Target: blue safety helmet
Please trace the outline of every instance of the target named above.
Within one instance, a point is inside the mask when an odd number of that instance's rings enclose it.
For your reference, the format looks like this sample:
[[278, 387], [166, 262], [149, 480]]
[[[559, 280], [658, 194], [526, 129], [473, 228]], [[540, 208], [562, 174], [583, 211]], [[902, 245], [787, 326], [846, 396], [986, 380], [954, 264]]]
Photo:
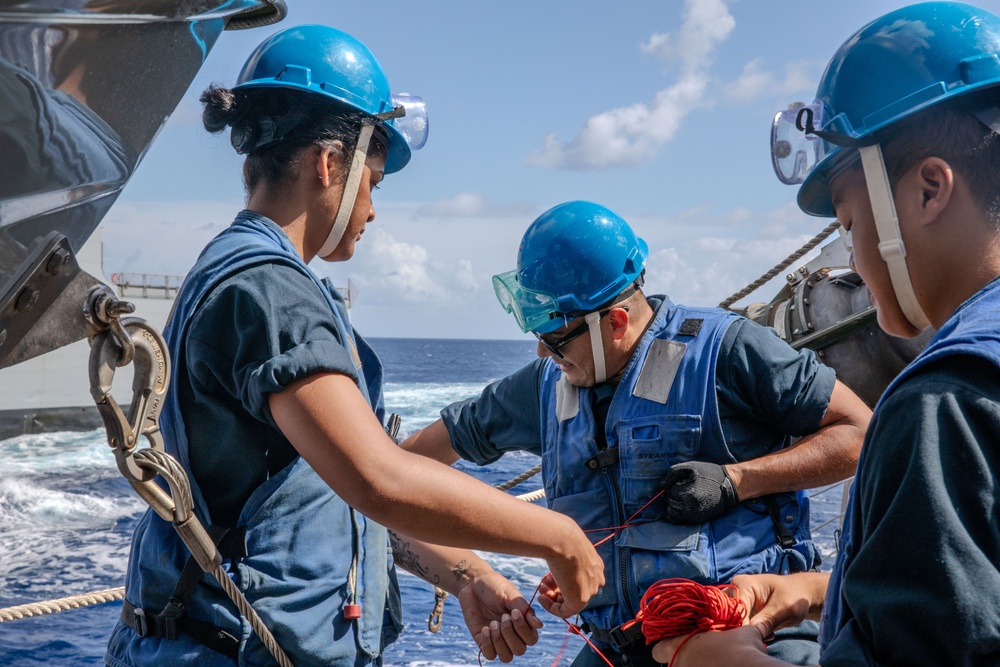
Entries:
[[905, 7], [878, 18], [849, 38], [834, 55], [821, 80], [815, 100], [811, 105], [797, 104], [777, 114], [772, 129], [772, 159], [779, 178], [786, 183], [802, 183], [797, 197], [800, 208], [809, 215], [835, 217], [829, 185], [830, 177], [858, 155], [855, 148], [880, 142], [880, 131], [925, 108], [1000, 84], [1000, 17], [977, 7], [956, 2], [931, 2]]
[[[242, 68], [234, 90], [285, 88], [310, 92], [335, 100], [376, 119], [387, 135], [386, 174], [398, 171], [408, 163], [412, 151], [423, 146], [427, 135], [427, 119], [422, 100], [418, 97], [406, 95], [392, 96], [386, 75], [379, 62], [366, 46], [347, 33], [323, 25], [302, 25], [283, 30], [269, 37], [256, 48]], [[398, 107], [406, 108], [406, 115], [398, 118], [386, 118]]]
[[626, 221], [605, 207], [587, 201], [574, 201], [555, 206], [538, 217], [525, 232], [519, 250], [516, 270], [493, 276], [494, 290], [504, 309], [513, 314], [523, 332], [546, 333], [562, 327], [571, 319], [599, 309], [641, 279], [648, 254], [647, 243], [635, 234]]

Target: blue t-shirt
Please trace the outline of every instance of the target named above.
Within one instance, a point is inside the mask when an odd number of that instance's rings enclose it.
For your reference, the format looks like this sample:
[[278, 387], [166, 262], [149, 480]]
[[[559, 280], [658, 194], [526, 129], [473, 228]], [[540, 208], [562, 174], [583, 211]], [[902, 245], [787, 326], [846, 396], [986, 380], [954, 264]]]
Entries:
[[[804, 436], [818, 430], [828, 407], [835, 380], [835, 371], [819, 362], [812, 350], [793, 350], [771, 329], [741, 318], [729, 326], [722, 341], [716, 368], [716, 385], [721, 423], [730, 451], [740, 460], [755, 459], [774, 451], [787, 436]], [[495, 461], [507, 451], [523, 450], [541, 455], [540, 430], [540, 379], [543, 368], [550, 360], [540, 358], [509, 376], [487, 386], [480, 396], [455, 403], [442, 410], [441, 415], [455, 450], [463, 458], [483, 465]], [[613, 385], [605, 384], [604, 391], [613, 391]]]
[[273, 422], [267, 399], [296, 381], [319, 372], [335, 372], [356, 378], [355, 366], [326, 301], [316, 284], [291, 267], [270, 263], [248, 269], [229, 278], [212, 291], [191, 322], [185, 349], [186, 363], [177, 373], [180, 403], [187, 430], [192, 470], [201, 488], [213, 490], [205, 496], [214, 524], [234, 526], [247, 499], [259, 485], [293, 461], [298, 453]]

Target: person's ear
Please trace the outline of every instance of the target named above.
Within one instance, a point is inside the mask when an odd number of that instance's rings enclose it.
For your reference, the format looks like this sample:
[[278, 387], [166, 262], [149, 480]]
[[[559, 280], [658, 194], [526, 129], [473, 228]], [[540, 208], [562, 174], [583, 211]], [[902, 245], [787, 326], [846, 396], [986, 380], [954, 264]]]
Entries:
[[931, 157], [923, 159], [912, 173], [914, 194], [919, 197], [919, 216], [922, 223], [930, 223], [937, 219], [948, 205], [955, 189], [955, 175], [950, 165], [944, 160], [938, 157]]
[[623, 338], [628, 329], [629, 321], [629, 316], [628, 311], [624, 308], [619, 307], [612, 308], [607, 317], [611, 330], [612, 338], [617, 341]]
[[[333, 180], [334, 174], [340, 169], [342, 164], [341, 160], [342, 142], [336, 141], [334, 147], [326, 146], [321, 147], [315, 160], [315, 166], [317, 175], [324, 187], [328, 187]], [[341, 150], [335, 150], [338, 146]]]

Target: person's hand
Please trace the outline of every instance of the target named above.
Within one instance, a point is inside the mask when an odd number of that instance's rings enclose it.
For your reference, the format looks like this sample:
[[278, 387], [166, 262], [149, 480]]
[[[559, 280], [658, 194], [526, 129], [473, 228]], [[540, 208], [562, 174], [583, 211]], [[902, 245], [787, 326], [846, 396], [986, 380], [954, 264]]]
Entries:
[[756, 625], [761, 629], [763, 637], [767, 638], [779, 627], [799, 625], [811, 612], [818, 612], [821, 608], [829, 575], [809, 572], [786, 575], [763, 574], [753, 575], [739, 575], [733, 578], [732, 583], [738, 590], [740, 599], [746, 604], [749, 614], [748, 623]]
[[546, 559], [550, 570], [551, 586], [547, 586], [545, 591], [540, 589], [539, 601], [547, 611], [562, 618], [568, 618], [581, 611], [589, 600], [604, 584], [604, 563], [586, 536], [573, 520], [566, 517], [568, 533], [565, 537], [553, 536], [552, 543], [558, 550], [556, 555]]
[[653, 647], [652, 656], [657, 662], [674, 667], [718, 667], [728, 665], [740, 666], [747, 664], [760, 653], [767, 654], [760, 629], [751, 625], [730, 630], [701, 632], [691, 636], [685, 635], [663, 640]]
[[721, 516], [735, 507], [739, 501], [736, 490], [725, 467], [714, 463], [692, 461], [671, 466], [663, 480], [667, 505], [667, 517], [670, 522], [681, 524], [699, 524]]
[[538, 629], [544, 625], [516, 587], [506, 578], [492, 570], [475, 575], [457, 594], [468, 629], [487, 660], [499, 659], [505, 663], [511, 662], [515, 656], [523, 655], [527, 648], [538, 641]]
[[551, 572], [544, 575], [538, 586], [538, 600], [547, 611], [554, 602], [563, 603], [564, 601], [562, 594]]

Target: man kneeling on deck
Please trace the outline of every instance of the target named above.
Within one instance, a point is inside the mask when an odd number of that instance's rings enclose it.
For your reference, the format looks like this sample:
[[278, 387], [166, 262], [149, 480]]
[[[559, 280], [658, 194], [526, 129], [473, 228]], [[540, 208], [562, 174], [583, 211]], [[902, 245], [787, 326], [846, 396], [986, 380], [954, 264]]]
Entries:
[[[871, 411], [808, 351], [794, 351], [773, 332], [725, 310], [684, 307], [641, 291], [648, 248], [623, 219], [603, 206], [579, 201], [556, 206], [535, 220], [522, 238], [516, 270], [493, 277], [497, 297], [523, 330], [537, 336], [539, 360], [486, 388], [479, 397], [449, 405], [438, 421], [407, 439], [402, 447], [451, 464], [461, 457], [485, 466], [513, 449], [541, 455], [548, 506], [573, 517], [583, 529], [606, 529], [591, 536], [595, 542], [628, 521], [627, 527], [597, 548], [605, 563], [606, 584], [581, 614], [585, 631], [614, 665], [656, 665], [636, 625], [624, 633], [619, 626], [635, 617], [642, 593], [659, 578], [682, 577], [705, 583], [728, 582], [735, 574], [803, 572], [817, 567], [821, 560], [809, 532], [808, 499], [801, 491], [852, 476]], [[781, 633], [771, 647], [773, 654], [803, 664], [817, 659], [816, 624], [809, 622]], [[605, 664], [587, 647], [574, 661], [574, 667]], [[499, 628], [485, 628], [487, 638]]]

